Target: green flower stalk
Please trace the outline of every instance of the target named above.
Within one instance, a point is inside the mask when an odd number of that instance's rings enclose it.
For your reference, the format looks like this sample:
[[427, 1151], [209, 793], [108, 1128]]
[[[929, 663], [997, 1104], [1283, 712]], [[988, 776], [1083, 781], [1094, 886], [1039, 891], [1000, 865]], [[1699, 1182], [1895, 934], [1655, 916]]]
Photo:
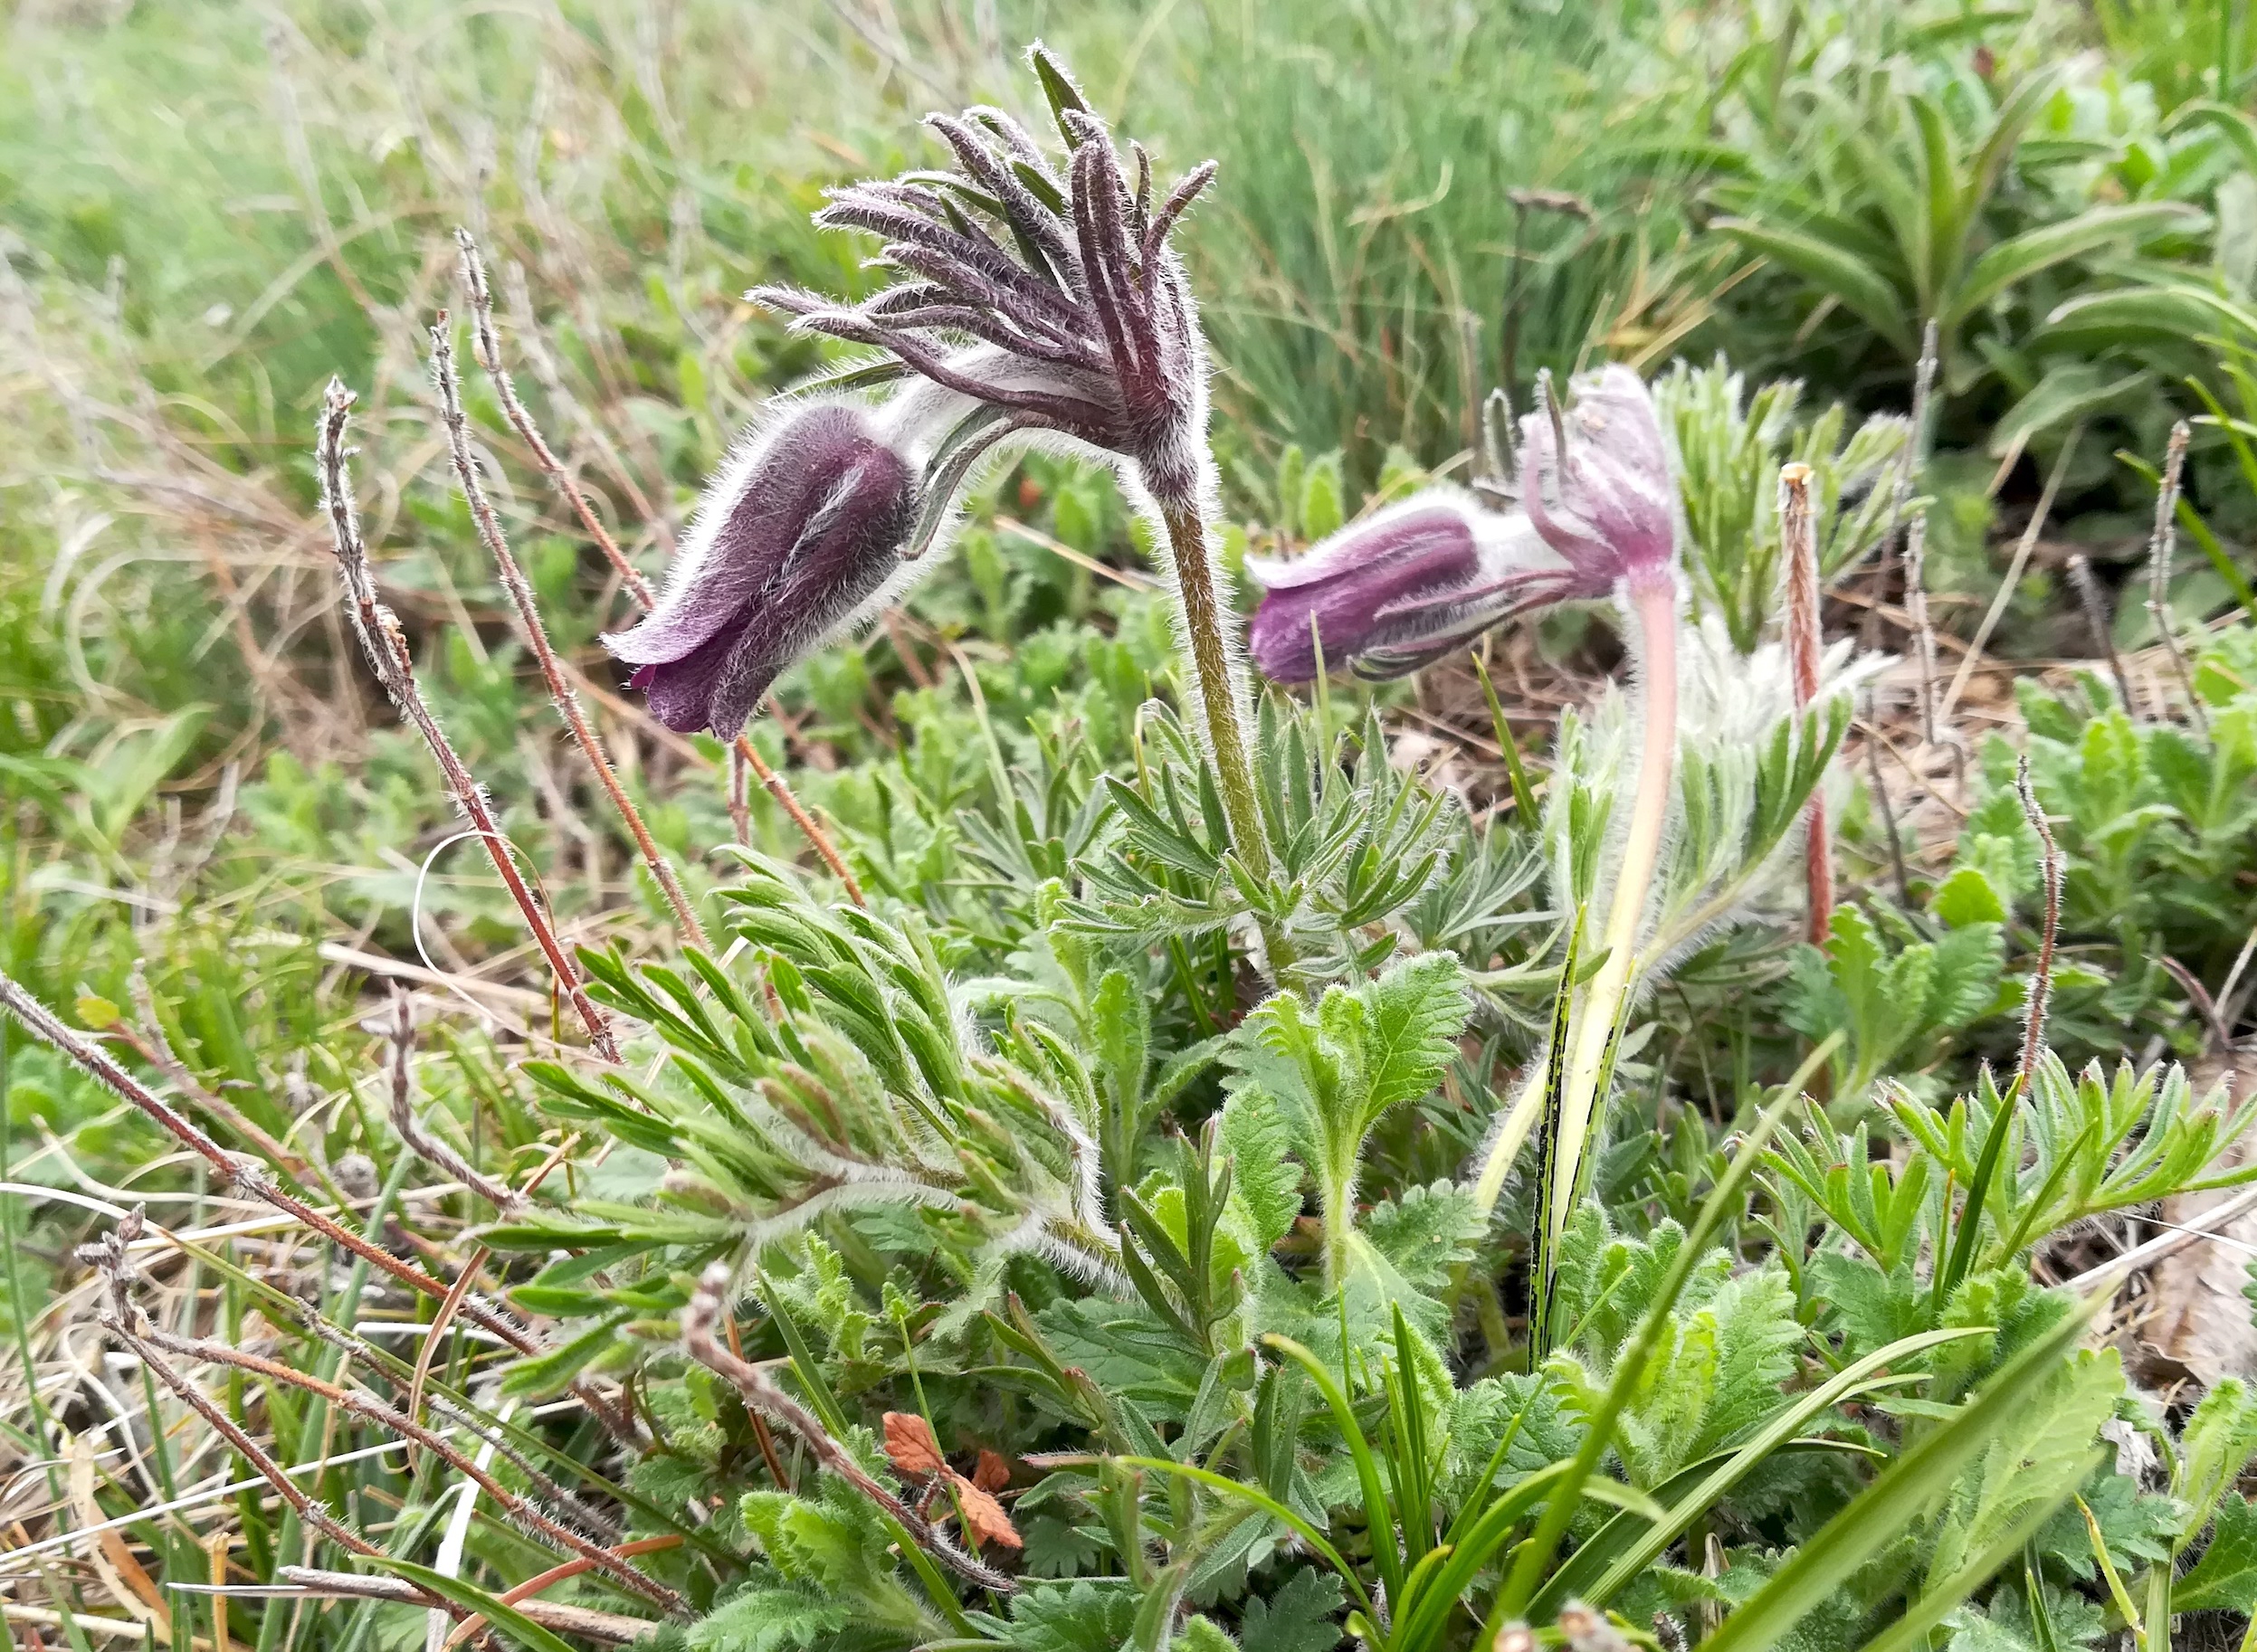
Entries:
[[[1597, 970], [1572, 998], [1558, 1095], [1552, 1185], [1547, 1196], [1547, 1245], [1555, 1244], [1572, 1210], [1611, 1067], [1616, 1033], [1634, 988], [1639, 940], [1662, 852], [1671, 802], [1678, 723], [1678, 498], [1665, 441], [1645, 385], [1627, 368], [1611, 367], [1583, 385], [1574, 409], [1562, 413], [1548, 377], [1541, 381], [1543, 408], [1524, 421], [1524, 508], [1546, 543], [1592, 584], [1612, 588], [1628, 616], [1638, 663], [1638, 773], [1600, 942], [1605, 952]], [[1477, 1208], [1492, 1210], [1507, 1173], [1546, 1105], [1549, 1063], [1539, 1063], [1489, 1147], [1474, 1190]]]

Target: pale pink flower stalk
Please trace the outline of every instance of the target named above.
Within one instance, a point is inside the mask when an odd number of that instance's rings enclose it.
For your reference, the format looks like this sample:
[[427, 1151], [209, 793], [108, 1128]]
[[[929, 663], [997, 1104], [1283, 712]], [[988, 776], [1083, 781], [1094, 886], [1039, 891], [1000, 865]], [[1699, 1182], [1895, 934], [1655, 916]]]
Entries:
[[[1660, 856], [1671, 798], [1678, 705], [1678, 498], [1668, 448], [1646, 385], [1630, 369], [1614, 365], [1579, 383], [1574, 406], [1562, 410], [1547, 377], [1540, 383], [1542, 407], [1522, 421], [1522, 508], [1546, 547], [1572, 571], [1576, 591], [1611, 590], [1627, 612], [1639, 669], [1639, 765], [1601, 943], [1605, 958], [1572, 1006], [1559, 1114], [1549, 1240], [1555, 1241], [1571, 1212], [1616, 1026], [1633, 987], [1637, 945]], [[1545, 1087], [1540, 1069], [1507, 1116], [1485, 1159], [1474, 1192], [1479, 1209], [1490, 1209], [1543, 1105]]]

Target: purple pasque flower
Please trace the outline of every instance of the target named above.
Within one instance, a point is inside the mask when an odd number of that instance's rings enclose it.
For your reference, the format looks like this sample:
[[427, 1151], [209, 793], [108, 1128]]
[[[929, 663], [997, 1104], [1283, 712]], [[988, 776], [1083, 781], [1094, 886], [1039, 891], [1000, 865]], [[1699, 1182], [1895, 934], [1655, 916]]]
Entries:
[[[1049, 97], [1068, 151], [1062, 174], [1019, 121], [993, 108], [927, 119], [955, 156], [955, 171], [862, 183], [834, 192], [816, 223], [873, 232], [885, 241], [876, 263], [900, 271], [901, 280], [857, 306], [793, 288], [761, 288], [748, 296], [795, 317], [795, 328], [881, 348], [901, 367], [995, 414], [981, 440], [992, 443], [1025, 432], [1047, 432], [1129, 462], [1162, 508], [1195, 507], [1205, 483], [1206, 354], [1188, 283], [1168, 236], [1214, 173], [1212, 161], [1192, 170], [1156, 204], [1148, 159], [1136, 145], [1133, 190], [1110, 136], [1062, 70], [1037, 45], [1029, 55]], [[989, 348], [967, 355], [967, 339]]]
[[1281, 682], [1306, 682], [1317, 674], [1319, 647], [1327, 665], [1348, 664], [1365, 678], [1397, 677], [1430, 663], [1517, 613], [1570, 601], [1604, 599], [1627, 582], [1633, 593], [1673, 591], [1679, 504], [1669, 451], [1646, 386], [1631, 369], [1613, 366], [1576, 382], [1575, 405], [1560, 409], [1547, 374], [1538, 379], [1544, 406], [1524, 421], [1518, 509], [1492, 510], [1454, 488], [1435, 488], [1348, 525], [1293, 562], [1249, 561], [1248, 571], [1265, 589], [1250, 630], [1250, 651], [1266, 675]]
[[1643, 381], [1628, 366], [1612, 365], [1576, 381], [1574, 404], [1564, 412], [1554, 395], [1548, 373], [1538, 376], [1542, 407], [1522, 420], [1521, 502], [1537, 531], [1586, 584], [1604, 593], [1626, 581], [1635, 592], [1674, 584], [1680, 501], [1669, 449], [1651, 395]]
[[881, 597], [891, 577], [909, 567], [900, 554], [917, 524], [918, 470], [878, 411], [851, 403], [807, 401], [741, 445], [711, 484], [698, 508], [658, 604], [635, 627], [602, 639], [614, 656], [634, 668], [630, 686], [645, 690], [651, 713], [669, 728], [734, 739], [776, 677], [802, 655]]
[[1351, 665], [1362, 677], [1401, 676], [1460, 646], [1507, 616], [1528, 608], [1605, 593], [1605, 586], [1587, 590], [1577, 570], [1549, 548], [1524, 513], [1489, 510], [1456, 489], [1435, 487], [1340, 528], [1303, 556], [1289, 561], [1249, 560], [1246, 570], [1265, 590], [1249, 631], [1250, 651], [1265, 676], [1284, 683], [1309, 681], [1318, 675], [1319, 647], [1326, 666]]

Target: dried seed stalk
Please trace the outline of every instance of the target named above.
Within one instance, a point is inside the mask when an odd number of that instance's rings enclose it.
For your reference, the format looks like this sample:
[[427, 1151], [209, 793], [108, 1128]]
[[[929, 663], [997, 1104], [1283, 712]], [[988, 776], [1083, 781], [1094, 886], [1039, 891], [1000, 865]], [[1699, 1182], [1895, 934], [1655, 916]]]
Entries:
[[[151, 1372], [220, 1435], [271, 1486], [304, 1525], [348, 1551], [367, 1557], [381, 1557], [382, 1550], [331, 1515], [326, 1506], [299, 1486], [243, 1429], [166, 1359], [143, 1333], [153, 1328], [129, 1295], [135, 1277], [129, 1248], [139, 1236], [144, 1219], [138, 1207], [111, 1230], [80, 1249], [80, 1257], [98, 1267], [109, 1289], [98, 1315], [101, 1325], [138, 1357]], [[457, 1612], [447, 1602], [419, 1589], [416, 1597], [426, 1606]]]
[[[674, 870], [657, 846], [633, 802], [625, 793], [603, 743], [587, 718], [560, 665], [529, 584], [507, 540], [497, 514], [481, 479], [471, 448], [453, 358], [450, 319], [443, 310], [431, 328], [432, 367], [452, 468], [482, 545], [493, 561], [519, 618], [520, 632], [532, 652], [552, 701], [601, 787], [626, 826], [644, 865], [666, 898], [684, 937], [702, 948], [707, 945], [704, 933]], [[464, 252], [465, 281], [470, 281], [471, 254]]]
[[[1795, 702], [1798, 710], [1807, 707], [1818, 694], [1823, 647], [1815, 518], [1810, 493], [1811, 471], [1806, 464], [1792, 463], [1781, 468], [1779, 502], [1782, 540], [1786, 555], [1786, 637], [1790, 656]], [[1830, 935], [1834, 896], [1830, 830], [1824, 789], [1813, 793], [1806, 829], [1807, 935], [1813, 945], [1824, 949]]]
[[2081, 553], [2072, 553], [2067, 560], [2067, 570], [2096, 644], [2107, 660], [2122, 705], [2128, 717], [2135, 709], [2130, 686], [2119, 652], [2115, 643], [2105, 599], [2088, 559]]
[[598, 1053], [613, 1063], [622, 1059], [607, 1021], [587, 995], [578, 971], [517, 868], [481, 786], [471, 774], [424, 700], [414, 680], [412, 656], [395, 614], [378, 599], [351, 491], [345, 438], [355, 395], [333, 377], [327, 390], [317, 444], [317, 470], [350, 616], [367, 658], [392, 702], [416, 729], [432, 752], [446, 786], [478, 835]]
[[[206, 1133], [139, 1082], [100, 1048], [64, 1024], [52, 1011], [5, 973], [0, 973], [0, 1006], [35, 1036], [68, 1058], [215, 1168], [243, 1196], [256, 1199], [299, 1221], [400, 1283], [441, 1301], [450, 1295], [450, 1286], [279, 1188], [263, 1166], [245, 1156], [227, 1153]], [[463, 1298], [461, 1314], [522, 1354], [532, 1356], [545, 1352], [538, 1341], [506, 1312], [475, 1295]], [[613, 1404], [581, 1383], [572, 1390], [615, 1437], [631, 1444], [637, 1442], [636, 1428]]]
[[427, 1429], [395, 1408], [362, 1391], [327, 1381], [281, 1362], [252, 1354], [216, 1341], [182, 1336], [147, 1324], [138, 1333], [138, 1342], [182, 1358], [224, 1365], [319, 1396], [339, 1411], [357, 1416], [435, 1455], [452, 1469], [477, 1484], [514, 1524], [573, 1552], [626, 1588], [671, 1613], [688, 1615], [682, 1597], [622, 1558], [560, 1522], [502, 1484], [440, 1434]]
[[474, 1192], [506, 1218], [518, 1213], [527, 1202], [523, 1193], [481, 1173], [456, 1149], [424, 1128], [414, 1112], [412, 1059], [414, 1048], [412, 1002], [406, 992], [395, 985], [391, 996], [392, 1018], [387, 1032], [391, 1051], [389, 1062], [390, 1119], [404, 1143], [421, 1158]]
[[1927, 514], [1923, 509], [1914, 516], [1907, 529], [1905, 554], [1905, 603], [1912, 629], [1918, 679], [1917, 690], [1923, 743], [1931, 747], [1937, 744], [1937, 657], [1935, 637], [1928, 612], [1925, 579]]
[[455, 237], [461, 255], [462, 279], [471, 303], [475, 352], [509, 422], [526, 443], [538, 467], [547, 474], [638, 603], [647, 609], [655, 603], [652, 590], [594, 512], [591, 501], [572, 479], [521, 403], [503, 363], [493, 320], [491, 290], [481, 252], [467, 228], [457, 228]]
[[716, 1263], [709, 1268], [681, 1316], [684, 1346], [689, 1353], [733, 1384], [751, 1410], [763, 1412], [798, 1434], [823, 1467], [844, 1479], [896, 1522], [919, 1546], [967, 1581], [999, 1593], [1016, 1593], [1017, 1582], [968, 1555], [871, 1476], [827, 1431], [818, 1419], [757, 1367], [733, 1353], [716, 1339], [715, 1329], [723, 1317], [731, 1273], [726, 1263]]
[[2019, 1092], [2026, 1098], [2043, 1045], [2044, 1027], [2050, 997], [2062, 892], [2062, 859], [2031, 779], [2029, 759], [2025, 753], [2018, 761], [2016, 788], [2024, 816], [2041, 840], [2044, 902], [2040, 952], [2027, 996], [2024, 1039], [2018, 1071]]
[[[2208, 734], [2207, 713], [2193, 685], [2190, 669], [2180, 645], [2168, 600], [2176, 541], [2176, 517], [2186, 459], [2191, 437], [2190, 425], [2183, 420], [2173, 425], [2157, 495], [2155, 521], [2150, 542], [2148, 608], [2197, 726]], [[2167, 707], [2157, 707], [2158, 718], [2167, 715]]]

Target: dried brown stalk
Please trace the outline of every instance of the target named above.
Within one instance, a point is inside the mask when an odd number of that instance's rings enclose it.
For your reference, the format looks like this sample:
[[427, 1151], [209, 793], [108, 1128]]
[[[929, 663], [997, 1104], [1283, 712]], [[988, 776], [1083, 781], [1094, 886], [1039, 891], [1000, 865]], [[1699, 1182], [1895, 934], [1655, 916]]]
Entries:
[[[1790, 656], [1795, 699], [1798, 710], [1809, 706], [1818, 694], [1824, 645], [1814, 512], [1810, 494], [1811, 469], [1799, 461], [1781, 468], [1779, 505], [1782, 541], [1786, 557], [1786, 640]], [[1828, 945], [1834, 898], [1831, 843], [1826, 802], [1822, 791], [1813, 794], [1806, 828], [1807, 934], [1812, 944], [1823, 949]]]
[[510, 846], [500, 832], [484, 794], [424, 701], [414, 677], [412, 655], [395, 614], [378, 599], [351, 491], [345, 437], [355, 395], [334, 377], [328, 387], [317, 445], [317, 470], [350, 617], [370, 666], [395, 705], [425, 739], [449, 790], [480, 839], [599, 1054], [614, 1063], [622, 1059], [607, 1021], [586, 994], [580, 974], [515, 865]]
[[2067, 561], [2067, 571], [2096, 643], [2107, 661], [2117, 688], [2120, 703], [2128, 717], [2135, 709], [2129, 681], [2113, 636], [2105, 598], [2087, 557], [2081, 552], [2071, 554]]
[[[433, 375], [439, 397], [452, 465], [481, 541], [493, 561], [519, 619], [520, 633], [534, 656], [552, 701], [607, 797], [629, 831], [643, 861], [666, 898], [685, 936], [702, 948], [707, 945], [704, 933], [671, 866], [660, 850], [633, 802], [626, 794], [607, 753], [567, 680], [541, 618], [534, 594], [510, 546], [480, 476], [471, 447], [453, 359], [450, 319], [443, 310], [431, 329]], [[471, 280], [471, 255], [464, 253], [465, 280]]]
[[728, 804], [735, 842], [741, 848], [750, 848], [748, 783], [749, 768], [743, 751], [734, 745], [729, 753]]
[[[515, 1605], [520, 1614], [544, 1628], [611, 1645], [625, 1645], [650, 1634], [653, 1626], [647, 1620], [587, 1608], [529, 1600]], [[424, 1604], [427, 1598], [405, 1580], [291, 1566], [277, 1569], [279, 1581], [305, 1590], [310, 1596]]]
[[2044, 902], [2040, 952], [2028, 992], [2025, 1013], [2025, 1034], [2018, 1071], [2018, 1089], [2026, 1098], [2043, 1045], [2044, 1027], [2050, 996], [2062, 893], [2062, 859], [2031, 778], [2027, 754], [2019, 758], [2015, 784], [2024, 816], [2041, 840]]
[[[5, 973], [0, 973], [0, 1006], [35, 1036], [74, 1062], [219, 1171], [244, 1196], [260, 1200], [412, 1289], [443, 1301], [451, 1294], [448, 1285], [342, 1225], [276, 1185], [263, 1166], [246, 1156], [227, 1153], [205, 1132], [148, 1088], [99, 1047], [64, 1024], [52, 1011]], [[538, 1340], [504, 1310], [473, 1295], [464, 1297], [459, 1312], [523, 1355], [533, 1356], [545, 1351]], [[582, 1383], [572, 1390], [616, 1438], [632, 1444], [639, 1438], [634, 1426], [614, 1406]]]
[[526, 443], [538, 466], [548, 476], [641, 607], [650, 608], [656, 599], [646, 579], [627, 557], [596, 516], [591, 501], [548, 445], [518, 395], [504, 365], [494, 324], [491, 287], [478, 243], [466, 228], [457, 228], [455, 237], [460, 252], [462, 280], [471, 304], [475, 352], [509, 422]]
[[[2158, 493], [2150, 547], [2148, 608], [2197, 726], [2208, 734], [2207, 713], [2193, 685], [2190, 669], [2180, 645], [2168, 600], [2176, 541], [2176, 515], [2191, 432], [2188, 423], [2182, 420], [2175, 424], [2169, 437]], [[2167, 707], [2157, 707], [2158, 717], [2167, 715]]]
[[[155, 1329], [129, 1296], [136, 1277], [129, 1248], [140, 1236], [144, 1218], [138, 1208], [108, 1232], [80, 1249], [80, 1257], [98, 1267], [108, 1289], [98, 1316], [104, 1328], [133, 1352], [149, 1371], [233, 1447], [290, 1507], [304, 1525], [343, 1548], [365, 1557], [380, 1557], [382, 1550], [336, 1519], [319, 1501], [300, 1487], [275, 1460], [222, 1409], [167, 1361], [145, 1334]], [[424, 1605], [456, 1611], [441, 1599], [418, 1589], [417, 1597]]]
[[1931, 747], [1937, 744], [1937, 662], [1936, 640], [1928, 612], [1925, 577], [1927, 513], [1923, 510], [1916, 513], [1907, 529], [1905, 551], [1905, 603], [1912, 629], [1918, 681], [1917, 689], [1923, 743]]
[[[584, 1559], [564, 1562], [516, 1585], [498, 1597], [504, 1606], [520, 1607], [550, 1587], [593, 1570], [593, 1562]], [[665, 1534], [619, 1544], [616, 1551], [623, 1558], [678, 1548], [684, 1541], [680, 1534]], [[450, 1650], [476, 1635], [488, 1622], [483, 1615], [475, 1615], [460, 1624], [448, 1638], [443, 1646]]]
[[[536, 462], [574, 511], [583, 527], [616, 571], [637, 605], [645, 612], [655, 606], [655, 593], [606, 529], [517, 395], [503, 363], [493, 320], [490, 286], [478, 246], [467, 231], [457, 230], [464, 281], [471, 297], [476, 352], [508, 420], [528, 446]], [[746, 736], [740, 736], [735, 747], [859, 907], [868, 904], [840, 853], [779, 775], [769, 769]]]
[[454, 1147], [425, 1129], [414, 1111], [412, 1059], [414, 1048], [412, 1001], [406, 992], [395, 984], [391, 999], [391, 1020], [384, 1030], [389, 1043], [390, 1119], [404, 1143], [418, 1156], [471, 1190], [507, 1219], [519, 1211], [527, 1202], [523, 1194], [477, 1170]]
[[839, 878], [854, 905], [867, 907], [866, 897], [841, 854], [782, 779], [762, 758], [748, 735], [738, 736], [736, 750], [819, 854], [832, 873]]
[[757, 1366], [728, 1349], [714, 1334], [724, 1315], [731, 1272], [725, 1262], [717, 1262], [709, 1268], [681, 1316], [684, 1346], [690, 1355], [735, 1385], [749, 1409], [764, 1412], [798, 1435], [824, 1468], [847, 1481], [898, 1524], [926, 1552], [971, 1582], [999, 1593], [1016, 1593], [1016, 1581], [973, 1558], [869, 1474], [808, 1410]]
[[[501, 1427], [430, 1385], [427, 1368], [421, 1362], [409, 1376], [410, 1415], [420, 1415], [425, 1408], [473, 1436], [524, 1475], [532, 1487], [605, 1543], [615, 1546], [624, 1536], [615, 1522], [546, 1473], [512, 1443]], [[322, 1316], [319, 1312], [289, 1297], [266, 1296], [267, 1316], [274, 1321], [273, 1306], [278, 1301], [288, 1310], [292, 1322], [338, 1350], [360, 1371], [397, 1385], [401, 1362]], [[443, 1302], [424, 1341], [426, 1351], [437, 1343], [460, 1306], [460, 1296], [451, 1296], [453, 1310]], [[467, 1295], [467, 1283], [482, 1261], [481, 1250], [458, 1281], [457, 1291]]]
[[520, 1529], [570, 1551], [626, 1588], [671, 1613], [689, 1614], [684, 1598], [615, 1553], [573, 1530], [501, 1483], [447, 1439], [374, 1395], [301, 1372], [285, 1362], [253, 1354], [216, 1341], [183, 1336], [145, 1323], [137, 1334], [139, 1343], [189, 1360], [224, 1365], [319, 1396], [339, 1411], [359, 1417], [433, 1454], [457, 1473], [476, 1483]]

